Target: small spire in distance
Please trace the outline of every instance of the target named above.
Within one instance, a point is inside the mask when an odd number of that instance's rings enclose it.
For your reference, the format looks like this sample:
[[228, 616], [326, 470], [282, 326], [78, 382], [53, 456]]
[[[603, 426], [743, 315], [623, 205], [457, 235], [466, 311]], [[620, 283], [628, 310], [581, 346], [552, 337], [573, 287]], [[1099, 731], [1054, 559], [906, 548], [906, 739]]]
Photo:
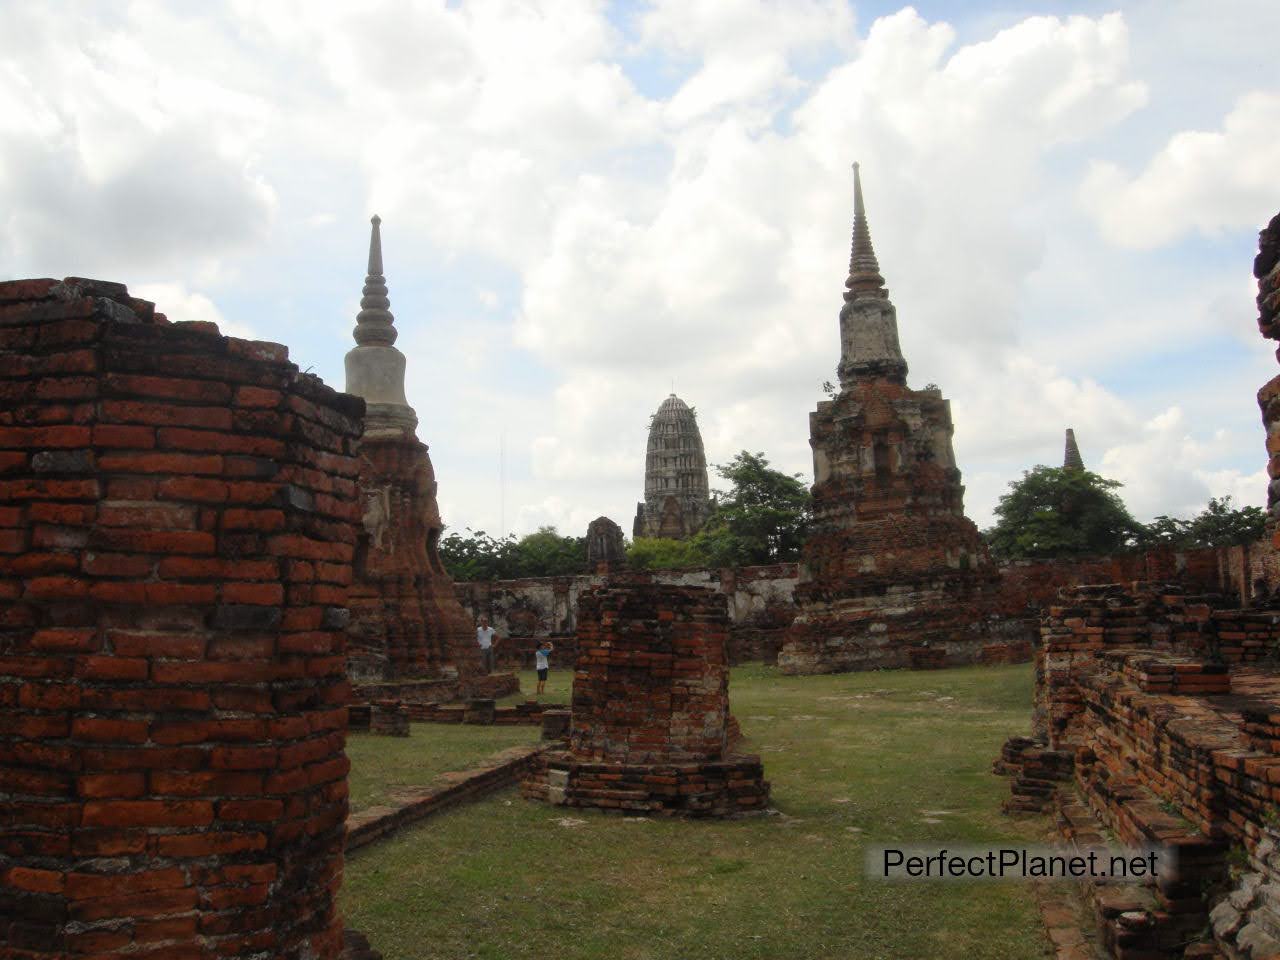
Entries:
[[1065, 470], [1084, 471], [1084, 466], [1073, 429], [1067, 427], [1065, 439], [1065, 450], [1063, 468]]
[[853, 166], [854, 180], [854, 221], [849, 271], [844, 299], [848, 301], [859, 295], [888, 296], [884, 288], [884, 283], [872, 243], [861, 189], [859, 164], [855, 162]]
[[371, 219], [371, 230], [368, 260], [368, 272], [362, 292], [361, 309], [357, 316], [357, 326], [353, 332], [356, 342], [362, 346], [393, 346], [398, 334], [394, 326], [394, 317], [389, 308], [388, 290], [383, 272], [383, 263], [380, 230], [381, 218], [375, 214]]

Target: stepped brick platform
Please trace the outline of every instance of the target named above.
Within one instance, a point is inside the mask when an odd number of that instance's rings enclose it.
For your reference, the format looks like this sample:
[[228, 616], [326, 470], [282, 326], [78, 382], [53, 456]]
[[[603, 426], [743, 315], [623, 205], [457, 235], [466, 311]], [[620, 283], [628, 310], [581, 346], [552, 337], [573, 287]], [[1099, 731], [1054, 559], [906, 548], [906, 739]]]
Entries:
[[581, 597], [578, 613], [579, 648], [567, 749], [548, 752], [521, 787], [525, 797], [573, 807], [596, 807], [610, 812], [698, 817], [736, 815], [765, 809], [769, 789], [759, 757], [731, 754], [728, 705], [727, 614], [723, 597], [704, 589], [660, 585], [643, 575], [619, 575]]
[[[1172, 852], [1177, 868], [1147, 886], [1090, 886], [1105, 947], [1114, 958], [1183, 958], [1186, 947], [1212, 926], [1216, 940], [1199, 954], [1241, 960], [1261, 960], [1280, 950], [1280, 817], [1280, 674], [1237, 646], [1220, 644], [1220, 624], [1240, 623], [1240, 612], [1214, 610], [1209, 602], [1183, 596], [1167, 585], [1092, 585], [1068, 591], [1043, 620], [1043, 643], [1037, 655], [1037, 722], [1043, 738], [1011, 738], [996, 764], [997, 772], [1014, 775], [1006, 811], [1056, 811], [1062, 837], [1081, 847], [1104, 845], [1110, 837], [1125, 847], [1154, 846]], [[1272, 649], [1272, 627], [1257, 631], [1264, 649]]]
[[345, 610], [359, 511], [355, 480], [363, 401], [331, 390], [290, 363], [283, 346], [223, 337], [212, 323], [171, 323], [119, 284], [72, 278], [0, 283], [0, 719], [1, 943], [23, 960], [64, 957], [337, 960], [344, 946], [337, 906], [347, 808]]

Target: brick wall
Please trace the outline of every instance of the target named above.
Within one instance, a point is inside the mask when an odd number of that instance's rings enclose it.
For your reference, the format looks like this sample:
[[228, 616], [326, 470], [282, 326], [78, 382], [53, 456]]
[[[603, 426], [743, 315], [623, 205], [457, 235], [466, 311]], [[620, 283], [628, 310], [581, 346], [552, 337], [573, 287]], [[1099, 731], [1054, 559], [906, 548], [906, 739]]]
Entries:
[[358, 479], [364, 512], [350, 600], [349, 655], [351, 677], [358, 682], [445, 676], [473, 677], [482, 671], [473, 623], [459, 603], [437, 550], [442, 524], [436, 498], [436, 481], [427, 448], [408, 431], [387, 436], [381, 434], [366, 438], [360, 449]]
[[579, 601], [577, 634], [579, 646], [573, 691], [570, 747], [576, 758], [622, 762], [700, 761], [718, 760], [725, 751], [728, 710], [727, 614], [723, 597], [703, 589], [662, 585], [623, 575], [583, 595]]
[[[455, 583], [456, 595], [473, 620], [486, 614], [497, 631], [495, 662], [504, 669], [531, 669], [538, 640], [550, 637], [556, 646], [552, 666], [571, 666], [576, 658], [576, 607], [580, 594], [604, 582], [604, 574], [526, 579]], [[752, 661], [774, 662], [785, 631], [795, 613], [792, 597], [797, 580], [797, 563], [786, 563], [737, 568], [650, 572], [656, 582], [709, 588], [722, 592], [727, 598], [730, 623], [729, 656], [731, 664]]]
[[172, 324], [117, 284], [70, 279], [0, 283], [0, 688], [0, 939], [21, 957], [338, 957], [342, 939], [334, 898], [341, 878], [346, 797], [344, 611], [358, 514], [355, 453], [364, 404], [298, 372], [281, 346], [222, 337], [211, 323]]

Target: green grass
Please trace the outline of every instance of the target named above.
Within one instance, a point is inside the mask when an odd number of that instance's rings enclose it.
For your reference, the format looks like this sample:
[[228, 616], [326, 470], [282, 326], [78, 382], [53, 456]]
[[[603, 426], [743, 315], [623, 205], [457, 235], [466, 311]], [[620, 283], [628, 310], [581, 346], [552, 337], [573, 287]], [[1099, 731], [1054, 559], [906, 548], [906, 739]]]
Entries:
[[517, 672], [520, 682], [520, 692], [498, 700], [498, 705], [511, 705], [529, 699], [537, 699], [544, 702], [568, 705], [570, 701], [574, 671], [570, 668], [557, 668], [553, 666], [550, 670], [545, 691], [541, 696], [536, 696], [537, 682], [536, 671], [530, 670]]
[[1003, 739], [1029, 726], [1031, 671], [1021, 666], [925, 672], [882, 672], [793, 679], [758, 665], [734, 669], [731, 704], [773, 784], [773, 804], [783, 815], [724, 822], [627, 819], [521, 801], [513, 790], [450, 812], [357, 854], [348, 863], [342, 896], [347, 925], [363, 930], [388, 960], [483, 958], [771, 960], [1026, 960], [1047, 955], [1031, 889], [1021, 885], [950, 882], [887, 883], [863, 877], [866, 846], [897, 841], [937, 845], [1040, 839], [999, 812], [1008, 784], [988, 771]]
[[536, 743], [540, 736], [540, 728], [532, 726], [491, 726], [487, 727], [440, 724], [413, 723], [408, 739], [355, 733], [347, 738], [347, 753], [351, 762], [349, 777], [351, 811], [355, 812], [383, 803], [396, 791], [409, 786], [426, 785], [442, 773], [469, 769], [500, 750], [513, 746]]

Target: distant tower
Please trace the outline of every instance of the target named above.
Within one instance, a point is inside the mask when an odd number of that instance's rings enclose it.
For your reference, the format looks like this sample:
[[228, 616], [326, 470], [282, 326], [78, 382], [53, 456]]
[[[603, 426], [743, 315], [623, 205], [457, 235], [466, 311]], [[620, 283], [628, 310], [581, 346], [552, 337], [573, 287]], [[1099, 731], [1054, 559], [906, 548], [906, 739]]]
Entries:
[[686, 539], [702, 528], [710, 512], [708, 476], [703, 443], [693, 410], [672, 392], [660, 406], [652, 419], [648, 437], [645, 479], [645, 501], [638, 504], [632, 536]]
[[1067, 427], [1065, 439], [1065, 450], [1063, 468], [1065, 470], [1084, 471], [1084, 466], [1073, 429]]

